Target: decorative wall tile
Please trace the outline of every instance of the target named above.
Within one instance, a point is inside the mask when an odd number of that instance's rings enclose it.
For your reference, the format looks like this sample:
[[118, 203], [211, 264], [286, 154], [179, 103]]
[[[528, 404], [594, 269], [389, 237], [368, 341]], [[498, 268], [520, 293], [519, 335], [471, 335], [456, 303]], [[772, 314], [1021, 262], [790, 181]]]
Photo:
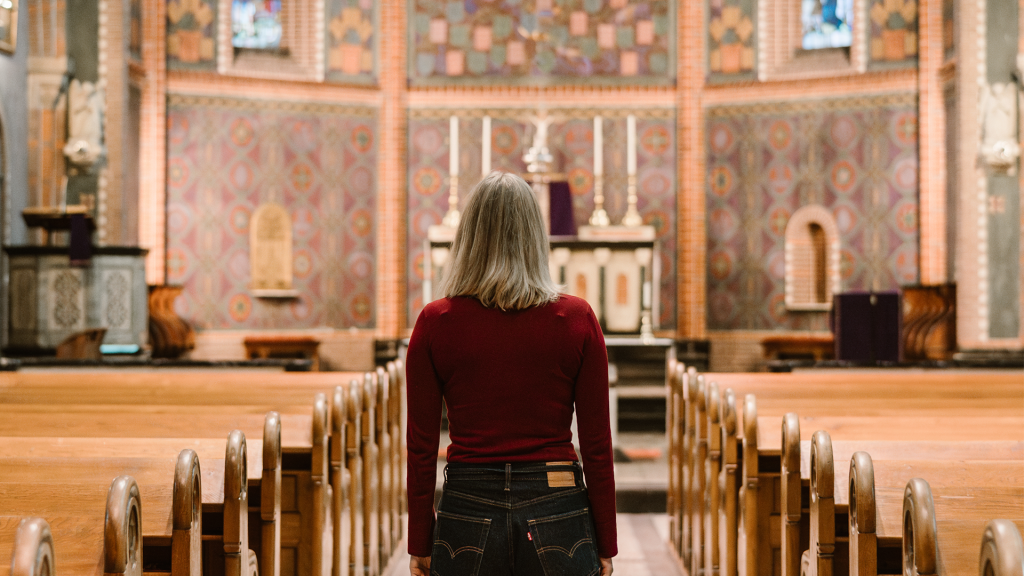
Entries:
[[327, 50], [326, 61], [328, 81], [342, 82], [371, 83], [376, 82], [377, 60], [377, 51], [378, 3], [373, 0], [327, 0], [326, 6], [327, 14], [325, 19], [327, 28], [326, 33]]
[[756, 8], [754, 0], [710, 0], [708, 8], [708, 68], [711, 80], [746, 79], [754, 78], [756, 55]]
[[674, 76], [673, 59], [674, 0], [454, 0], [446, 2], [431, 0], [413, 0], [411, 4], [409, 75], [414, 85], [432, 85], [458, 83], [495, 84], [596, 82], [634, 84], [671, 84]]
[[216, 69], [216, 56], [217, 0], [171, 0], [167, 7], [167, 56], [168, 66], [174, 68], [201, 69]]
[[[376, 112], [373, 108], [171, 95], [168, 108], [167, 280], [186, 287], [178, 303], [178, 313], [199, 328], [256, 328], [373, 327], [375, 320], [375, 239], [377, 140]], [[257, 299], [250, 294], [249, 225], [251, 215], [261, 203], [270, 201], [282, 204], [292, 218], [294, 287], [300, 294], [296, 300]]]
[[916, 64], [918, 52], [918, 12], [917, 0], [871, 0], [868, 21], [870, 27], [869, 36], [869, 55], [872, 64], [887, 63], [897, 63]]
[[[676, 319], [676, 221], [675, 120], [670, 110], [656, 115], [639, 117], [637, 123], [638, 208], [645, 223], [655, 226], [660, 255], [661, 283], [659, 287], [658, 324], [660, 328], [673, 329]], [[428, 264], [424, 247], [428, 226], [440, 223], [448, 208], [448, 146], [449, 118], [436, 114], [423, 114], [413, 109], [410, 114], [408, 221], [407, 245], [408, 261], [408, 325], [413, 325], [424, 304], [423, 282]], [[586, 224], [594, 208], [593, 165], [593, 117], [598, 111], [568, 111], [549, 128], [549, 146], [556, 170], [567, 175], [573, 197], [574, 215], [577, 227]], [[614, 223], [619, 222], [626, 211], [626, 119], [620, 115], [604, 119], [605, 163], [604, 190], [608, 214]], [[531, 144], [535, 129], [524, 116], [492, 114], [492, 169], [524, 174], [526, 170], [522, 158]], [[460, 199], [463, 206], [473, 186], [481, 179], [479, 154], [482, 129], [479, 111], [474, 111], [475, 117], [460, 118]]]
[[803, 205], [820, 204], [832, 212], [839, 229], [841, 290], [890, 290], [918, 281], [918, 154], [916, 94], [881, 97], [714, 108], [706, 110], [708, 183], [706, 191], [707, 219], [707, 308], [709, 329], [827, 330], [825, 314], [786, 311], [784, 299], [784, 232], [790, 216]]

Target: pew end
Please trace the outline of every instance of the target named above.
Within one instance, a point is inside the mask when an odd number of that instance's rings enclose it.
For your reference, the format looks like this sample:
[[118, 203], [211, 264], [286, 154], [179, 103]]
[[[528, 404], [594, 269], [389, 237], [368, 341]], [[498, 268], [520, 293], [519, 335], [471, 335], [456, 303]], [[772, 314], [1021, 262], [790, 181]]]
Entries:
[[985, 529], [982, 540], [979, 567], [979, 576], [1024, 576], [1024, 542], [1017, 527], [1011, 520], [997, 519], [989, 522]]
[[782, 422], [781, 485], [781, 516], [782, 520], [781, 537], [781, 559], [783, 576], [797, 576], [800, 571], [801, 556], [800, 535], [800, 522], [802, 514], [800, 460], [801, 452], [800, 437], [800, 422], [797, 414], [792, 412], [785, 415]]
[[832, 576], [834, 568], [833, 562], [836, 549], [835, 511], [835, 473], [831, 438], [827, 431], [819, 430], [813, 434], [810, 455], [810, 526], [809, 549], [806, 553], [809, 561], [806, 566], [808, 576]]
[[202, 576], [202, 479], [199, 457], [193, 449], [184, 449], [179, 454], [176, 464], [172, 500], [173, 529], [171, 547], [171, 576]]
[[135, 480], [130, 476], [119, 476], [113, 480], [108, 492], [104, 525], [104, 576], [142, 576], [143, 561], [142, 554], [142, 529], [141, 498], [139, 488]]
[[720, 409], [722, 465], [718, 481], [720, 502], [719, 507], [719, 563], [721, 576], [737, 576], [737, 528], [739, 524], [737, 516], [738, 506], [738, 447], [736, 401], [734, 391], [730, 388], [723, 393]]
[[853, 454], [850, 462], [848, 507], [850, 576], [878, 576], [878, 544], [876, 528], [877, 510], [876, 505], [873, 460], [867, 452], [860, 451]]
[[267, 413], [265, 420], [262, 450], [262, 474], [260, 486], [261, 553], [260, 559], [266, 576], [280, 576], [281, 560], [280, 554], [281, 544], [281, 495], [282, 473], [281, 424], [279, 413], [272, 411]]
[[234, 430], [229, 434], [225, 452], [223, 550], [224, 556], [225, 576], [248, 576], [250, 562], [249, 558], [247, 456], [245, 436], [240, 430]]
[[10, 567], [12, 576], [55, 576], [55, 559], [53, 538], [48, 524], [43, 518], [24, 518], [19, 523], [15, 537]]
[[748, 393], [744, 398], [743, 419], [742, 458], [742, 476], [738, 494], [737, 531], [737, 572], [742, 576], [754, 576], [758, 573], [759, 559], [761, 555], [760, 546], [762, 542], [767, 543], [760, 535], [758, 507], [759, 499], [759, 473], [757, 439], [758, 433], [756, 396]]
[[902, 510], [903, 524], [902, 552], [903, 573], [908, 576], [930, 576], [938, 574], [938, 545], [934, 503], [930, 487], [926, 480], [919, 478], [913, 478], [907, 483], [904, 493]]

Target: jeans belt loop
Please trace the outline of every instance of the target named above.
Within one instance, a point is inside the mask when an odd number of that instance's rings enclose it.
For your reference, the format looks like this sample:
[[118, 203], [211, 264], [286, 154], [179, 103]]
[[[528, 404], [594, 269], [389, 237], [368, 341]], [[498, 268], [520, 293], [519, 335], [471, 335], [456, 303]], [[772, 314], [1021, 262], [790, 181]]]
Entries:
[[511, 472], [512, 464], [506, 462], [505, 467], [506, 482], [504, 490], [507, 492], [510, 491], [511, 476]]

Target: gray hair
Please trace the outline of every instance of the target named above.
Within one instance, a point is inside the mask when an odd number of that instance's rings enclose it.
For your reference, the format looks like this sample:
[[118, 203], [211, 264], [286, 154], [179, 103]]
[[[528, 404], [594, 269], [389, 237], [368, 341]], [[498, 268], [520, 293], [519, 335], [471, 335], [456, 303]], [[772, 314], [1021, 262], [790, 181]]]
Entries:
[[558, 301], [560, 291], [551, 278], [548, 266], [549, 241], [538, 202], [530, 185], [518, 175], [494, 171], [474, 187], [458, 227], [440, 288], [445, 297], [470, 296], [477, 298], [483, 306], [505, 310], [516, 310]]

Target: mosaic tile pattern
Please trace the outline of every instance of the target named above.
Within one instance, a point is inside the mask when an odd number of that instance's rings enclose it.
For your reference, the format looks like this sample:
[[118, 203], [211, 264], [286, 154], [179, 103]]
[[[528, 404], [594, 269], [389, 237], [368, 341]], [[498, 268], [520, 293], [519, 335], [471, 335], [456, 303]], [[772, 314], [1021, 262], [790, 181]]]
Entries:
[[327, 0], [326, 29], [326, 62], [327, 70], [326, 77], [328, 81], [360, 83], [367, 84], [376, 82], [377, 58], [377, 33], [378, 3], [373, 0]]
[[895, 63], [903, 63], [909, 65], [916, 65], [918, 50], [918, 9], [917, 0], [871, 0], [868, 14], [869, 36], [869, 56], [872, 64]]
[[916, 97], [911, 95], [851, 100], [821, 101], [798, 105], [768, 105], [707, 109], [707, 284], [709, 329], [827, 330], [825, 313], [787, 313], [784, 302], [784, 232], [790, 216], [803, 205], [820, 204], [832, 212], [840, 232], [841, 290], [890, 290], [918, 282], [918, 149]]
[[412, 0], [410, 8], [410, 39], [409, 76], [415, 86], [457, 83], [511, 83], [588, 82], [670, 84], [674, 73], [672, 36], [674, 0]]
[[216, 56], [217, 0], [171, 0], [167, 7], [167, 63], [169, 68], [198, 69], [216, 69]]
[[[659, 328], [674, 329], [676, 320], [676, 222], [675, 119], [667, 117], [637, 119], [638, 208], [645, 223], [655, 225], [660, 253], [661, 278], [658, 317]], [[411, 328], [423, 306], [423, 282], [427, 265], [424, 244], [429, 226], [439, 224], [448, 208], [448, 117], [419, 118], [414, 112], [410, 118], [408, 220], [408, 319]], [[586, 225], [594, 207], [593, 146], [593, 117], [562, 120], [549, 128], [549, 146], [557, 170], [567, 174], [573, 196], [574, 214], [577, 226]], [[604, 159], [606, 208], [613, 222], [619, 222], [626, 211], [626, 118], [606, 118], [604, 126], [605, 155]], [[526, 172], [522, 158], [532, 142], [534, 128], [523, 119], [494, 116], [492, 120], [492, 168], [522, 174]], [[482, 120], [477, 118], [460, 120], [460, 199], [464, 202], [472, 188], [480, 178]]]
[[754, 77], [756, 58], [756, 6], [754, 0], [710, 0], [707, 8], [708, 18], [708, 68], [710, 80], [749, 79]]
[[[375, 262], [377, 123], [374, 109], [284, 102], [261, 102], [218, 98], [171, 96], [168, 107], [167, 282], [185, 285], [177, 304], [178, 314], [199, 328], [237, 329], [374, 327], [375, 308]], [[249, 224], [252, 213], [263, 201], [280, 202], [292, 217], [294, 286], [300, 297], [290, 300], [259, 299], [250, 295]]]

